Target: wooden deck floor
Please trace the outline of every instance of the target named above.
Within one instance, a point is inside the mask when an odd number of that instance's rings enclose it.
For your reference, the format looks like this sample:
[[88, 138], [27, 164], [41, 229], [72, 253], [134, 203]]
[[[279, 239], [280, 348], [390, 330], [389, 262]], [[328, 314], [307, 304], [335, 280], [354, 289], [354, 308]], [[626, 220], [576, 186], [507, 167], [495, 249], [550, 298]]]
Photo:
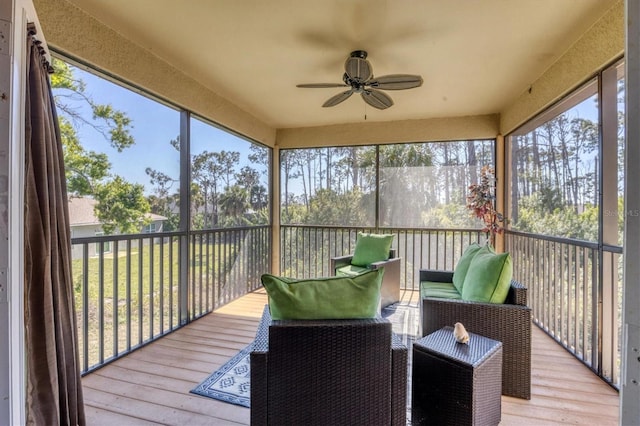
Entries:
[[[148, 425], [155, 424], [178, 425], [249, 425], [249, 409], [188, 393], [199, 383], [241, 349], [252, 341], [266, 298], [265, 292], [259, 291], [241, 298], [177, 331], [83, 378], [83, 386], [88, 425]], [[550, 425], [555, 424], [618, 425], [619, 394], [602, 381], [534, 325], [533, 330], [532, 368], [532, 399], [528, 401], [502, 396], [502, 425]], [[405, 303], [417, 303], [417, 293], [406, 291], [402, 298]]]

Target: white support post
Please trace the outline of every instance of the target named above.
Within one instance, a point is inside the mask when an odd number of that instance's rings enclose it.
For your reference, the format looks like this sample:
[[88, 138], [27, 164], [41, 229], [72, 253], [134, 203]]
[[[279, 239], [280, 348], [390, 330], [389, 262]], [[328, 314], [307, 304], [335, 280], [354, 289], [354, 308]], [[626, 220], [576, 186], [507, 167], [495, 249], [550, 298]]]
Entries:
[[[601, 241], [606, 246], [615, 246], [619, 245], [618, 216], [618, 97], [617, 89], [618, 81], [618, 67], [612, 66], [603, 71], [600, 81], [601, 90], [600, 107], [600, 117], [602, 141], [600, 153], [601, 159], [601, 184], [600, 193]], [[622, 260], [621, 256], [609, 252], [602, 249], [599, 254], [599, 261], [602, 269], [601, 280], [601, 310], [599, 314], [602, 319], [602, 342], [613, 342], [609, 344], [601, 344], [602, 357], [601, 361], [602, 373], [605, 377], [613, 377], [618, 353], [618, 311], [617, 307], [619, 284], [619, 264]]]
[[620, 425], [634, 425], [640, 423], [640, 308], [640, 261], [640, 194], [637, 183], [640, 179], [640, 125], [637, 118], [640, 114], [640, 0], [626, 0], [625, 5], [626, 14], [625, 79], [625, 114], [626, 118], [625, 165], [625, 209], [624, 250], [623, 254], [624, 266], [623, 316], [622, 379], [620, 405]]
[[11, 392], [10, 383], [11, 370], [10, 365], [10, 342], [8, 290], [9, 237], [8, 230], [8, 217], [9, 203], [8, 198], [9, 166], [10, 168], [9, 153], [11, 130], [10, 121], [11, 71], [12, 49], [11, 45], [12, 35], [12, 25], [13, 2], [0, 2], [0, 424], [10, 424], [10, 396]]
[[281, 239], [280, 216], [280, 208], [281, 204], [280, 193], [280, 149], [276, 141], [276, 143], [272, 151], [272, 154], [270, 167], [271, 173], [271, 213], [272, 211], [271, 220], [272, 227], [271, 246], [271, 272], [276, 275], [280, 273], [280, 264], [281, 250], [280, 243]]
[[24, 115], [25, 72], [26, 56], [26, 25], [28, 19], [37, 22], [31, 0], [15, 0], [1, 3], [0, 11], [0, 21], [2, 25], [2, 34], [0, 45], [0, 126], [0, 200], [0, 288], [0, 370], [0, 389], [2, 393], [0, 400], [0, 424], [24, 424], [26, 419], [25, 410], [25, 392], [26, 388], [24, 354], [24, 311], [23, 246], [24, 234], [23, 229]]

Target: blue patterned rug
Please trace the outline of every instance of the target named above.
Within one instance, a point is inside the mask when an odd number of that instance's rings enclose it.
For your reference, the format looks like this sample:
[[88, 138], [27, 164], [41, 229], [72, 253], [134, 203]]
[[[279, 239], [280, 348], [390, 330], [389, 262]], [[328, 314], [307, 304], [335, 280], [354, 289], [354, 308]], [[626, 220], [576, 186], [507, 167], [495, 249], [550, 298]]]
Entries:
[[[191, 390], [191, 393], [246, 407], [250, 407], [250, 355], [252, 344], [250, 344], [242, 350], [195, 388]], [[394, 333], [400, 335], [404, 343], [409, 349], [410, 355], [412, 344], [418, 334], [418, 320], [417, 307], [402, 303], [398, 303], [389, 306], [382, 311], [382, 316], [390, 320]]]
[[190, 392], [203, 396], [246, 407], [250, 407], [250, 353], [252, 348], [252, 344], [250, 344], [235, 355], [221, 367], [195, 388]]

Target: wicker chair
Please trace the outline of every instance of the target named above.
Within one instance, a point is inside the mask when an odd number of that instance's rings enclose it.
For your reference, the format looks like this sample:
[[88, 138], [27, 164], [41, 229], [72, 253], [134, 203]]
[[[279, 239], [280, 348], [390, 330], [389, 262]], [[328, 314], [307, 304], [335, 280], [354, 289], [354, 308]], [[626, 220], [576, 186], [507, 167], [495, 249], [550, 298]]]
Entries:
[[[368, 269], [377, 269], [384, 268], [384, 273], [381, 288], [381, 309], [400, 300], [400, 270], [401, 258], [396, 257], [396, 250], [392, 248], [389, 252], [389, 259], [382, 261], [372, 263]], [[354, 254], [330, 258], [330, 269], [331, 273], [336, 274], [338, 269], [350, 265]]]
[[[462, 322], [468, 331], [503, 342], [502, 394], [527, 399], [531, 398], [531, 308], [527, 306], [527, 288], [512, 279], [508, 295], [504, 304], [496, 304], [430, 297], [422, 297], [420, 309], [422, 336], [425, 336], [445, 326], [451, 326], [458, 322]], [[445, 271], [420, 270], [420, 281], [443, 282], [452, 282], [453, 272]]]
[[391, 331], [391, 323], [384, 318], [343, 320], [272, 320], [267, 306], [259, 326], [250, 357], [251, 369], [251, 425], [370, 425], [374, 424], [405, 425], [407, 400], [407, 349]]

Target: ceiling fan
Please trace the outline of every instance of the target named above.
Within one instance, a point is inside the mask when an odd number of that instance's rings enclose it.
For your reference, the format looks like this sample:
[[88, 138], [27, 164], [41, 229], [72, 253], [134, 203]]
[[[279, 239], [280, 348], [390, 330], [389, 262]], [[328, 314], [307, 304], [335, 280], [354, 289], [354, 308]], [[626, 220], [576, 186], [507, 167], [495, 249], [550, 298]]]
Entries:
[[374, 79], [371, 65], [367, 59], [367, 52], [362, 50], [351, 51], [350, 57], [345, 61], [345, 72], [342, 77], [343, 83], [332, 83], [298, 84], [297, 87], [304, 88], [320, 88], [349, 87], [349, 89], [330, 98], [321, 106], [326, 107], [332, 107], [346, 100], [354, 93], [359, 93], [366, 103], [378, 109], [385, 109], [393, 106], [393, 100], [385, 93], [378, 90], [398, 90], [409, 89], [421, 86], [423, 82], [422, 77], [418, 75], [400, 74], [394, 74], [382, 76]]

